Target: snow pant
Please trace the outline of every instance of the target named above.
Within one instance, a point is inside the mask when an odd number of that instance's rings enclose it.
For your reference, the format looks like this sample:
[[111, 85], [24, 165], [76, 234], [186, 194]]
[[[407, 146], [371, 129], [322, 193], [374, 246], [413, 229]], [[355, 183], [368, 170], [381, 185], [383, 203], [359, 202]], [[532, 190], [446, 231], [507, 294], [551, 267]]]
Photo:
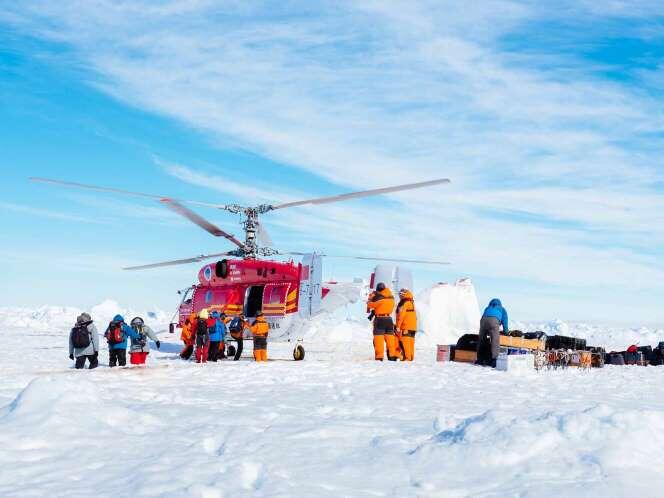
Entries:
[[92, 355], [85, 355], [79, 356], [75, 358], [75, 369], [83, 369], [85, 365], [86, 359], [88, 360], [89, 364], [89, 369], [95, 369], [98, 365], [98, 353], [96, 352]]
[[208, 361], [215, 362], [217, 362], [219, 354], [219, 348], [220, 342], [218, 341], [210, 341], [209, 343], [208, 356]]
[[254, 349], [253, 354], [255, 361], [260, 362], [265, 362], [268, 360], [267, 349], [267, 337], [254, 337], [253, 342], [253, 347]]
[[109, 349], [109, 367], [115, 367], [117, 363], [117, 365], [122, 366], [126, 366], [126, 349]]
[[382, 361], [384, 356], [385, 344], [387, 347], [388, 359], [395, 362], [397, 358], [397, 349], [398, 341], [394, 333], [394, 325], [391, 316], [375, 316], [373, 323], [373, 340], [375, 356], [375, 360]]
[[374, 333], [373, 337], [373, 341], [375, 357], [375, 361], [383, 361], [384, 357], [384, 353], [385, 343], [384, 334], [378, 334]]
[[401, 337], [401, 345], [403, 352], [403, 361], [413, 361], [414, 357], [415, 337], [415, 331], [408, 332], [404, 332]]
[[209, 350], [209, 342], [207, 342], [202, 345], [196, 347], [195, 355], [197, 364], [198, 363], [206, 363], [207, 361]]
[[147, 356], [150, 353], [146, 352], [130, 352], [130, 362], [132, 365], [136, 365], [145, 364]]
[[234, 361], [238, 361], [241, 356], [243, 349], [243, 338], [239, 338], [238, 340], [237, 338], [237, 346], [236, 351], [234, 357]]
[[194, 346], [190, 344], [189, 345], [185, 345], [180, 353], [180, 357], [184, 360], [189, 360], [192, 355], [194, 351]]
[[488, 365], [490, 361], [495, 361], [498, 357], [500, 346], [500, 322], [497, 318], [491, 317], [483, 317], [480, 322], [480, 327], [478, 347], [478, 363]]

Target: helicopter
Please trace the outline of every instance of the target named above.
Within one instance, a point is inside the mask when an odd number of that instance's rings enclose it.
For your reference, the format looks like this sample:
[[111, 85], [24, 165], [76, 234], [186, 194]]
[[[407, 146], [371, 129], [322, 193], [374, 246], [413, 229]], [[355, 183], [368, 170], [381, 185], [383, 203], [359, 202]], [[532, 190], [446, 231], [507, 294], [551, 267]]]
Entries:
[[[272, 247], [272, 242], [259, 217], [273, 211], [307, 205], [319, 205], [378, 195], [423, 188], [450, 183], [449, 179], [445, 178], [275, 204], [260, 204], [252, 206], [243, 206], [239, 204], [219, 204], [145, 193], [43, 177], [30, 177], [29, 181], [67, 187], [152, 199], [216, 237], [224, 238], [235, 247], [229, 251], [122, 268], [128, 271], [138, 271], [213, 260], [201, 267], [197, 274], [198, 282], [177, 292], [182, 296], [176, 314], [177, 320], [168, 326], [171, 333], [182, 327], [189, 316], [204, 309], [221, 311], [228, 316], [243, 316], [250, 320], [262, 312], [269, 324], [271, 337], [283, 338], [288, 342], [294, 342], [293, 359], [297, 361], [304, 359], [305, 353], [302, 335], [303, 325], [321, 311], [321, 303], [339, 283], [322, 281], [322, 258], [327, 257], [374, 261], [438, 265], [450, 264], [443, 261], [360, 256], [330, 255], [323, 253], [283, 252]], [[221, 210], [242, 216], [240, 224], [244, 232], [244, 241], [236, 238], [188, 207], [187, 205]], [[302, 256], [301, 262], [275, 260], [276, 256]], [[249, 331], [245, 330], [245, 339], [249, 339]]]

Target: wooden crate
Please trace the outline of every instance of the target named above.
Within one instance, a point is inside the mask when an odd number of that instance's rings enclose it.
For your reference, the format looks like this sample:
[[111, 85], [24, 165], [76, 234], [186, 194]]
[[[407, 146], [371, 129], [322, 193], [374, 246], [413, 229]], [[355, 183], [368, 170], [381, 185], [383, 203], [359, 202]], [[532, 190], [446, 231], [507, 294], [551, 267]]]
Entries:
[[516, 337], [500, 335], [500, 347], [506, 347], [515, 348], [531, 350], [545, 350], [545, 340], [541, 339], [526, 339], [522, 337]]
[[477, 351], [472, 351], [456, 349], [454, 353], [454, 361], [468, 363], [475, 363], [477, 359]]

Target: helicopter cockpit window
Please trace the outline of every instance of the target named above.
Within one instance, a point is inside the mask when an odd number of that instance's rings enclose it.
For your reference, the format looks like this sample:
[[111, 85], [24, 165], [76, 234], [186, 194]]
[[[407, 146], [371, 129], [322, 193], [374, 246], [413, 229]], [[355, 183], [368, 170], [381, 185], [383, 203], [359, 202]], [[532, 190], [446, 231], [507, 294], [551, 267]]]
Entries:
[[190, 287], [184, 291], [184, 293], [182, 297], [182, 303], [185, 304], [190, 304], [192, 303], [193, 293], [193, 288]]

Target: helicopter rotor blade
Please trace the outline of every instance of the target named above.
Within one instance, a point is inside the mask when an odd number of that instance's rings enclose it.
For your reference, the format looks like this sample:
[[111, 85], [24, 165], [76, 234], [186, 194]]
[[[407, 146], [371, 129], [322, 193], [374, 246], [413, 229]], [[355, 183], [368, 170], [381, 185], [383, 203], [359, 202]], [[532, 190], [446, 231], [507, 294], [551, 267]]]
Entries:
[[40, 177], [29, 177], [28, 180], [39, 183], [44, 183], [58, 185], [72, 188], [76, 188], [104, 192], [109, 192], [124, 195], [154, 199], [158, 200], [167, 199], [171, 199], [190, 204], [195, 205], [220, 209], [226, 209], [228, 206], [223, 205], [198, 201], [176, 199], [166, 196], [131, 191], [110, 187], [98, 186], [80, 183]]
[[[393, 258], [374, 257], [364, 256], [333, 255], [332, 255], [322, 253], [318, 256], [333, 258], [350, 259], [373, 261], [395, 262], [416, 264], [439, 265], [450, 265], [450, 262], [428, 260]], [[278, 252], [279, 255], [303, 256], [309, 253], [299, 252]]]
[[234, 254], [227, 252], [223, 253], [214, 254], [206, 255], [201, 255], [190, 258], [181, 259], [162, 262], [144, 265], [134, 266], [122, 268], [124, 270], [140, 270], [149, 269], [168, 266], [172, 266], [186, 264], [203, 261], [204, 260], [224, 256], [231, 256]]
[[233, 235], [229, 234], [218, 227], [193, 211], [184, 206], [175, 200], [170, 198], [164, 198], [159, 201], [173, 211], [187, 219], [205, 230], [212, 235], [225, 238], [236, 245], [240, 248], [244, 248], [244, 244], [234, 237]]
[[314, 205], [330, 203], [343, 201], [351, 199], [371, 196], [407, 190], [422, 188], [442, 184], [447, 184], [451, 182], [448, 178], [443, 178], [421, 182], [374, 189], [370, 190], [354, 192], [332, 196], [296, 201], [270, 206], [272, 210], [280, 209], [310, 204]]

